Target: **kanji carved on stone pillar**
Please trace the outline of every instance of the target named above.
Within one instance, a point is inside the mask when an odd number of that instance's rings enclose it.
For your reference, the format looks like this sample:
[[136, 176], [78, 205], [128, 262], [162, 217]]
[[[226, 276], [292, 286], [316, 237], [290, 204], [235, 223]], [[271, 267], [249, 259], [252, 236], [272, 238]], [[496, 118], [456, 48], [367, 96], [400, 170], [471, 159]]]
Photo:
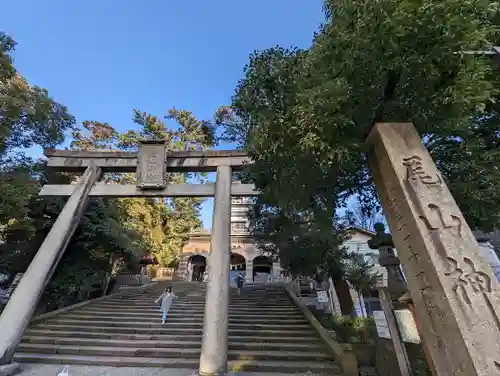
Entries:
[[376, 124], [367, 141], [368, 149], [367, 155], [375, 184], [391, 229], [395, 245], [408, 281], [408, 287], [415, 304], [416, 314], [421, 325], [422, 336], [429, 345], [430, 354], [438, 376], [500, 376], [500, 287], [490, 267], [480, 256], [478, 244], [440, 174], [412, 124]]

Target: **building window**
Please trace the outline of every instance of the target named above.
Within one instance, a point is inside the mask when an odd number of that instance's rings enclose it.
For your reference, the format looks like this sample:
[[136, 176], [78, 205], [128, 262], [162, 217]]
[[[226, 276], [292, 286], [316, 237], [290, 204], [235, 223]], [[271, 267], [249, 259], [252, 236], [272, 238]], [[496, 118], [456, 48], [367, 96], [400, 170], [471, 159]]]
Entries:
[[243, 198], [239, 197], [235, 197], [233, 198], [232, 199], [232, 204], [242, 204], [243, 202]]
[[231, 224], [231, 229], [236, 231], [241, 230], [245, 230], [246, 228], [246, 227], [245, 223], [240, 222], [236, 222]]

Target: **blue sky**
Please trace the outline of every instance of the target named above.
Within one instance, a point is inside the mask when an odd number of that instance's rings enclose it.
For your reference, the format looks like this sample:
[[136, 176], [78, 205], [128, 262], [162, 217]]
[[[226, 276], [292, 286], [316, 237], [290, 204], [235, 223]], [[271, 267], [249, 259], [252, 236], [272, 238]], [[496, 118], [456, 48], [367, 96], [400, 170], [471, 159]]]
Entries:
[[[47, 88], [51, 96], [68, 107], [79, 123], [84, 120], [95, 120], [108, 122], [121, 132], [135, 127], [131, 120], [132, 109], [136, 108], [157, 115], [163, 115], [171, 107], [190, 110], [200, 119], [210, 119], [218, 107], [230, 103], [230, 98], [251, 52], [276, 45], [306, 47], [310, 45], [314, 32], [323, 20], [322, 0], [151, 0], [142, 2], [129, 0], [94, 0], [78, 1], [56, 0], [18, 0], [3, 3], [0, 18], [0, 29], [11, 35], [19, 44], [14, 56], [16, 67], [32, 84]], [[204, 227], [211, 228], [212, 200], [207, 200], [202, 211]], [[217, 148], [232, 148], [226, 144]]]

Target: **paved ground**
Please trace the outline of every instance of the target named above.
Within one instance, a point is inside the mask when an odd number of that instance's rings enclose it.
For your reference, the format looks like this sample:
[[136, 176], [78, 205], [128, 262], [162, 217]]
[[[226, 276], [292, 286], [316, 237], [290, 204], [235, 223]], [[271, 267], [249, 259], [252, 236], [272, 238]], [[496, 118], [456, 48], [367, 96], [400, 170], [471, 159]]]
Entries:
[[[109, 367], [87, 366], [69, 366], [69, 376], [196, 376], [196, 373], [191, 370], [187, 370], [171, 368], [143, 368], [121, 367]], [[21, 364], [21, 371], [17, 376], [58, 376], [64, 367], [59, 365]], [[283, 376], [283, 374], [275, 373], [260, 373], [243, 372], [241, 373], [229, 373], [229, 376]], [[305, 376], [314, 376], [311, 374], [302, 374]]]

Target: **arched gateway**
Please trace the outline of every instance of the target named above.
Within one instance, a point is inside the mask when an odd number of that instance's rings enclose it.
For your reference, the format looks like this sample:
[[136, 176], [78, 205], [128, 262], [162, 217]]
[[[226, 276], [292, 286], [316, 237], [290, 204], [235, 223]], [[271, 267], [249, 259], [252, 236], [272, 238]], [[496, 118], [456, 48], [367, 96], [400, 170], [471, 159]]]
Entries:
[[[500, 376], [500, 286], [488, 264], [481, 258], [477, 242], [413, 125], [388, 123], [375, 125], [366, 141], [367, 160], [408, 282], [408, 289], [414, 301], [423, 341], [427, 346], [437, 375]], [[141, 144], [139, 153], [119, 152], [99, 152], [45, 151], [49, 167], [63, 171], [83, 172], [81, 179], [75, 185], [49, 185], [42, 188], [41, 196], [69, 196], [68, 201], [10, 299], [0, 319], [0, 366], [10, 363], [14, 352], [26, 329], [46, 283], [54, 271], [85, 209], [90, 196], [113, 197], [215, 196], [210, 262], [211, 274], [207, 286], [207, 300], [215, 302], [205, 309], [204, 332], [200, 360], [200, 374], [221, 374], [227, 371], [228, 299], [230, 259], [230, 216], [231, 196], [253, 196], [257, 194], [251, 185], [231, 184], [231, 172], [250, 161], [246, 153], [229, 151], [185, 152], [166, 152], [163, 142], [149, 141]], [[193, 185], [177, 184], [165, 185], [167, 171], [217, 171], [216, 183]], [[137, 172], [137, 185], [113, 185], [98, 183], [103, 172]]]
[[271, 258], [266, 256], [258, 256], [253, 259], [253, 263], [252, 278], [254, 282], [261, 283], [265, 283], [272, 277], [273, 269], [273, 263]]
[[202, 282], [204, 273], [206, 271], [207, 263], [206, 256], [204, 255], [196, 254], [188, 258], [188, 263], [187, 276], [186, 280], [191, 281], [195, 281]]

